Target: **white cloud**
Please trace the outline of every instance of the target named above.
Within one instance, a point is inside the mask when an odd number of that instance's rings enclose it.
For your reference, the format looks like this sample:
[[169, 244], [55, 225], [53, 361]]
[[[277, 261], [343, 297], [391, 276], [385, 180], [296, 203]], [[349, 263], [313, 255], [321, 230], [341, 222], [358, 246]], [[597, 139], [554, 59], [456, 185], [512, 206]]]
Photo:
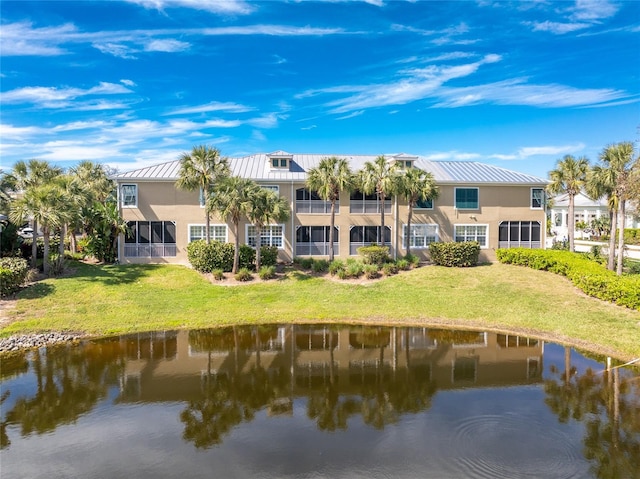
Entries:
[[125, 85], [131, 87], [137, 86], [136, 85], [136, 83], [131, 80], [125, 79], [121, 79], [120, 82]]
[[189, 8], [203, 11], [207, 11], [211, 13], [227, 15], [245, 15], [254, 12], [254, 7], [248, 4], [243, 0], [126, 0], [132, 3], [137, 4], [149, 9], [155, 9], [160, 11], [164, 11], [169, 8]]
[[144, 47], [144, 51], [151, 52], [164, 52], [171, 53], [188, 50], [191, 46], [189, 43], [171, 39], [156, 39], [148, 42]]
[[120, 84], [105, 82], [100, 82], [99, 85], [88, 89], [84, 89], [69, 87], [64, 88], [48, 87], [24, 87], [16, 89], [0, 94], [0, 98], [4, 103], [11, 104], [31, 103], [40, 108], [67, 108], [91, 110], [125, 108], [129, 105], [122, 103], [111, 103], [103, 101], [97, 101], [73, 104], [70, 102], [80, 97], [100, 95], [105, 95], [128, 94], [133, 92], [131, 90]]
[[614, 16], [618, 10], [619, 7], [606, 0], [577, 0], [571, 16], [572, 19], [580, 21], [587, 21], [594, 22]]
[[591, 26], [589, 23], [562, 23], [556, 22], [547, 21], [543, 22], [525, 22], [526, 25], [532, 26], [534, 31], [545, 31], [550, 32], [556, 34], [563, 34], [587, 28]]
[[336, 118], [336, 120], [343, 120], [359, 116], [363, 114], [364, 112], [364, 110], [360, 110], [347, 114], [347, 115]]
[[168, 112], [166, 115], [183, 115], [197, 113], [203, 113], [215, 111], [223, 111], [235, 113], [240, 113], [254, 110], [253, 108], [240, 104], [229, 102], [218, 102], [214, 101], [206, 104], [190, 107], [186, 107]]
[[104, 54], [108, 54], [119, 58], [128, 59], [136, 59], [134, 54], [136, 50], [127, 45], [114, 43], [110, 42], [102, 43], [96, 42], [91, 45]]
[[577, 144], [545, 146], [537, 146], [523, 147], [518, 149], [516, 153], [506, 154], [493, 154], [487, 156], [490, 158], [501, 160], [523, 160], [535, 156], [558, 156], [568, 154], [576, 154], [584, 150], [586, 144], [580, 143], [575, 143]]

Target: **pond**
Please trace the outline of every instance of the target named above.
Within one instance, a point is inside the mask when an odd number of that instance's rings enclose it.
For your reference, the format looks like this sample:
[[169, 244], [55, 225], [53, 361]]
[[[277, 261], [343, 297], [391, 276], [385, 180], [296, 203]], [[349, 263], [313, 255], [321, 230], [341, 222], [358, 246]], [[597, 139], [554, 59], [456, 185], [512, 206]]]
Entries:
[[307, 325], [273, 325], [149, 333], [93, 340], [1, 357], [1, 475], [8, 478], [196, 478], [200, 477], [249, 478], [639, 478], [640, 457], [640, 371], [621, 367], [606, 370], [608, 359], [530, 338], [492, 333], [435, 329], [311, 324]]

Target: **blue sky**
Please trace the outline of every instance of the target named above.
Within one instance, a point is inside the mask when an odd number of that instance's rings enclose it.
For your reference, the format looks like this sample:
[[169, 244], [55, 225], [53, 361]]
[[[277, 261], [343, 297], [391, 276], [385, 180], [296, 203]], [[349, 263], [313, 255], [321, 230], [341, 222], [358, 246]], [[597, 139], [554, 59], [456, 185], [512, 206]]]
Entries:
[[140, 0], [118, 1], [1, 1], [1, 95], [0, 144], [1, 166], [5, 171], [20, 159], [39, 158], [66, 167], [86, 159], [108, 164], [122, 171], [175, 159], [198, 144], [217, 146], [226, 157], [281, 150], [297, 153], [344, 154], [412, 153], [436, 160], [476, 160], [543, 177], [564, 154], [585, 155], [593, 162], [606, 144], [640, 139], [640, 2], [595, 0], [570, 2], [418, 1], [270, 1]]

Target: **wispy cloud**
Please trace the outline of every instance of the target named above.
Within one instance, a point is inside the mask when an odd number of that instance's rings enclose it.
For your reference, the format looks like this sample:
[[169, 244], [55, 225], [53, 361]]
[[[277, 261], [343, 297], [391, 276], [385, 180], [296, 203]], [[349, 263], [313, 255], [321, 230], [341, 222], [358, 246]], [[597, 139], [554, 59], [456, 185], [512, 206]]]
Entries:
[[571, 18], [578, 21], [585, 21], [596, 22], [613, 16], [618, 12], [619, 7], [607, 0], [576, 0], [575, 6], [572, 10]]
[[189, 107], [180, 108], [166, 113], [166, 115], [183, 115], [199, 113], [204, 113], [216, 111], [224, 111], [234, 113], [248, 112], [254, 110], [254, 108], [235, 103], [227, 102], [211, 102], [206, 104]]
[[585, 149], [585, 144], [581, 143], [575, 143], [577, 144], [545, 146], [535, 146], [523, 147], [517, 150], [517, 152], [508, 154], [491, 154], [486, 157], [490, 159], [507, 160], [524, 160], [536, 156], [556, 156], [568, 154], [575, 154], [579, 153]]
[[549, 20], [541, 21], [527, 21], [522, 24], [529, 26], [535, 31], [549, 32], [557, 35], [561, 35], [572, 32], [589, 28], [615, 15], [620, 7], [607, 0], [576, 0], [575, 5], [559, 11], [562, 21], [553, 21]]
[[556, 34], [563, 34], [587, 28], [592, 25], [588, 23], [565, 23], [557, 22], [545, 21], [543, 22], [525, 22], [525, 25], [528, 25], [532, 27], [533, 31], [544, 31]]
[[359, 110], [343, 116], [336, 118], [338, 120], [343, 120], [356, 117], [362, 115], [364, 112], [364, 110]]
[[0, 94], [0, 98], [4, 103], [13, 104], [29, 103], [41, 108], [59, 108], [63, 106], [68, 106], [69, 101], [82, 97], [100, 95], [106, 95], [129, 94], [134, 92], [120, 84], [105, 82], [101, 82], [96, 86], [88, 89], [84, 89], [69, 87], [65, 88], [47, 87], [25, 87], [12, 90]]
[[155, 9], [162, 12], [171, 8], [187, 8], [210, 12], [210, 13], [226, 15], [245, 15], [253, 12], [256, 9], [243, 0], [125, 0], [129, 2], [140, 5], [148, 9]]

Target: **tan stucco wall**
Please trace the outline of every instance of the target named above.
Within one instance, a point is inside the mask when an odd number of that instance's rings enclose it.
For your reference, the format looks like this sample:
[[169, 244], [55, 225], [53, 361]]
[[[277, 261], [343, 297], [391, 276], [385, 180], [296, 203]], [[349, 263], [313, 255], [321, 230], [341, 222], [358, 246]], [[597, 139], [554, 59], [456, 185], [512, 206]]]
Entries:
[[[488, 246], [481, 250], [480, 261], [495, 261], [495, 251], [498, 247], [498, 227], [500, 222], [509, 220], [540, 221], [543, 236], [545, 229], [545, 214], [543, 210], [530, 209], [531, 186], [473, 185], [464, 185], [464, 187], [479, 187], [479, 208], [475, 210], [458, 210], [454, 208], [454, 185], [439, 185], [440, 192], [432, 210], [414, 209], [412, 224], [429, 223], [438, 224], [440, 241], [453, 241], [454, 224], [477, 224], [488, 225]], [[180, 190], [171, 182], [122, 181], [121, 184], [138, 184], [138, 208], [122, 208], [123, 218], [127, 221], [176, 221], [177, 257], [153, 258], [125, 258], [122, 240], [120, 247], [120, 261], [125, 262], [166, 262], [187, 264], [186, 247], [188, 242], [189, 226], [193, 224], [203, 225], [205, 221], [203, 208], [199, 206], [199, 193]], [[280, 195], [288, 199], [292, 209], [291, 219], [284, 224], [285, 237], [284, 246], [279, 255], [281, 261], [291, 261], [294, 255], [296, 226], [330, 226], [330, 214], [300, 214], [295, 212], [295, 189], [304, 187], [304, 183], [272, 182], [263, 184], [278, 184]], [[349, 230], [352, 225], [365, 225], [376, 226], [380, 224], [380, 214], [349, 214], [349, 194], [343, 192], [340, 199], [340, 209], [335, 218], [335, 225], [339, 228], [340, 257], [349, 256]], [[390, 214], [385, 214], [385, 225], [390, 226], [392, 231], [392, 248], [399, 257], [406, 253], [402, 244], [402, 225], [407, 222], [408, 210], [407, 204], [394, 198]], [[240, 243], [246, 243], [246, 221], [242, 221], [239, 228]], [[412, 253], [426, 260], [428, 250], [412, 248]], [[233, 226], [228, 226], [228, 242], [235, 241]], [[220, 219], [212, 215], [211, 224], [224, 224]], [[544, 245], [544, 235], [541, 240]]]

